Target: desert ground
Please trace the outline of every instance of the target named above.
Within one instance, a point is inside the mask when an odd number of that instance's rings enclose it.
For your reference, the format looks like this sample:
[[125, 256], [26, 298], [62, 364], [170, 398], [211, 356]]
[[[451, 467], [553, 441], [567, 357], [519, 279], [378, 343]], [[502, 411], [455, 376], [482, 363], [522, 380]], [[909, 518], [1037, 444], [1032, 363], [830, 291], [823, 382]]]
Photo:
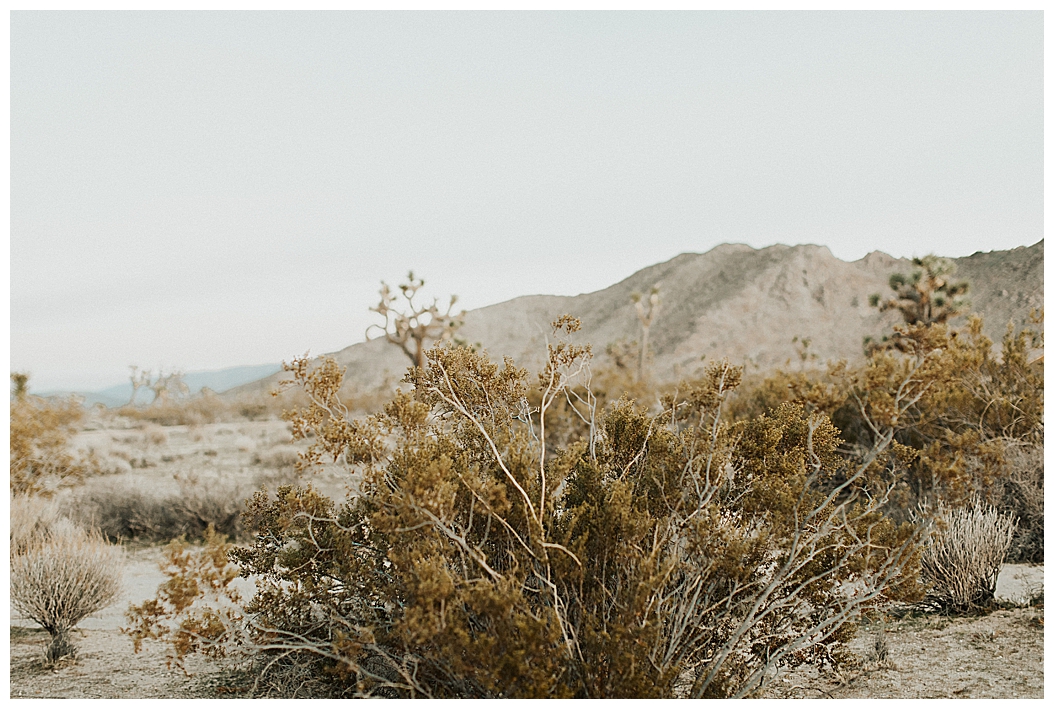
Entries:
[[[911, 614], [863, 624], [853, 644], [858, 664], [839, 673], [804, 667], [782, 673], [765, 691], [765, 697], [830, 698], [984, 698], [1043, 697], [1043, 566], [1006, 565], [999, 577], [997, 596], [1002, 608], [984, 616], [955, 618]], [[134, 654], [131, 639], [120, 631], [128, 605], [151, 598], [165, 577], [157, 564], [162, 558], [162, 545], [126, 544], [121, 600], [80, 624], [74, 640], [79, 648], [77, 659], [46, 668], [42, 657], [49, 635], [12, 610], [10, 620], [10, 671], [11, 697], [94, 698], [208, 698], [245, 696], [248, 686], [239, 674], [203, 658], [190, 658], [186, 673], [166, 666], [165, 647], [148, 641], [140, 654]], [[223, 489], [243, 495], [263, 485], [269, 488], [298, 480], [292, 465], [297, 450], [285, 421], [270, 420], [176, 426], [137, 423], [96, 412], [88, 429], [77, 435], [75, 446], [95, 452], [111, 472], [66, 495], [63, 504], [74, 505], [88, 493], [133, 488], [159, 495], [175, 493], [190, 487]], [[309, 481], [328, 495], [341, 496], [353, 483], [324, 470]]]

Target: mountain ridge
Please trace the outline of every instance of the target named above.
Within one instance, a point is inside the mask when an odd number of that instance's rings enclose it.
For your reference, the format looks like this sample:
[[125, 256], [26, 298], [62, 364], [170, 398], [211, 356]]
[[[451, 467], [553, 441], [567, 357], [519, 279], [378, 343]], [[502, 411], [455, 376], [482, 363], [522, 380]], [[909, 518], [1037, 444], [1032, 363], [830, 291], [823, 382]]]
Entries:
[[[660, 382], [694, 374], [705, 362], [724, 357], [753, 371], [766, 371], [798, 361], [802, 340], [809, 340], [809, 352], [818, 364], [830, 360], [863, 358], [863, 337], [887, 334], [898, 320], [896, 312], [881, 313], [867, 303], [871, 293], [887, 294], [889, 276], [894, 272], [911, 273], [911, 261], [875, 250], [850, 263], [834, 257], [828, 246], [776, 244], [759, 250], [744, 244], [723, 243], [704, 253], [687, 252], [643, 268], [607, 288], [574, 296], [526, 295], [466, 312], [459, 339], [481, 344], [494, 362], [508, 356], [534, 372], [542, 366], [550, 321], [567, 312], [582, 320], [582, 329], [574, 339], [591, 343], [599, 361], [608, 360], [604, 349], [611, 343], [635, 341], [641, 330], [630, 295], [658, 285], [663, 304], [650, 333], [653, 376]], [[1043, 240], [1034, 244], [1003, 251], [979, 252], [955, 259], [958, 277], [970, 282], [973, 310], [985, 316], [985, 332], [998, 346], [1009, 318], [1022, 325], [1031, 308], [1043, 306]], [[328, 355], [347, 368], [346, 380], [360, 392], [391, 386], [401, 379], [410, 362], [398, 348], [382, 340], [357, 343]], [[225, 397], [270, 391], [282, 377], [280, 373], [231, 389]]]

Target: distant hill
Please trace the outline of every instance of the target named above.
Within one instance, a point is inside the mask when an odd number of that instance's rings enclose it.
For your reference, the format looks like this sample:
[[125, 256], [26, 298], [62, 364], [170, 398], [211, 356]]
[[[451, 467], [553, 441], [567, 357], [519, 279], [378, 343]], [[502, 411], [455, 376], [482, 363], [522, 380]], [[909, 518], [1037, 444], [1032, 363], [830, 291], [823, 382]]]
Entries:
[[[899, 319], [895, 312], [880, 313], [867, 303], [871, 293], [888, 294], [888, 279], [893, 272], [911, 273], [911, 263], [876, 251], [855, 262], [840, 261], [826, 247], [810, 245], [754, 247], [727, 243], [702, 254], [688, 253], [646, 268], [603, 290], [576, 296], [526, 296], [467, 312], [459, 337], [471, 343], [481, 343], [495, 362], [507, 355], [536, 372], [543, 360], [549, 323], [564, 312], [577, 316], [583, 323], [575, 341], [592, 343], [600, 361], [609, 342], [637, 340], [640, 328], [630, 296], [633, 291], [645, 293], [658, 284], [663, 306], [651, 330], [654, 377], [666, 381], [696, 373], [705, 361], [724, 358], [747, 367], [748, 371], [766, 371], [798, 361], [800, 342], [806, 338], [817, 363], [840, 359], [854, 360], [862, 358], [864, 337], [885, 335]], [[972, 311], [985, 316], [985, 332], [998, 345], [1009, 319], [1020, 326], [1031, 309], [1043, 306], [1043, 243], [955, 259], [958, 276], [970, 282]], [[362, 392], [398, 382], [410, 363], [399, 349], [381, 340], [358, 343], [330, 355], [347, 368], [347, 380]], [[227, 396], [270, 391], [283, 376], [277, 374], [232, 389]]]
[[[259, 380], [281, 370], [281, 364], [266, 364], [262, 365], [240, 366], [218, 370], [189, 372], [185, 374], [184, 381], [188, 386], [191, 394], [196, 394], [206, 387], [217, 393], [225, 392], [242, 384]], [[73, 394], [83, 397], [85, 405], [89, 406], [99, 403], [109, 407], [121, 406], [128, 403], [133, 391], [130, 381], [98, 391], [87, 392], [52, 391], [40, 393], [42, 397]], [[140, 390], [137, 395], [136, 403], [149, 403], [154, 396], [150, 390]]]

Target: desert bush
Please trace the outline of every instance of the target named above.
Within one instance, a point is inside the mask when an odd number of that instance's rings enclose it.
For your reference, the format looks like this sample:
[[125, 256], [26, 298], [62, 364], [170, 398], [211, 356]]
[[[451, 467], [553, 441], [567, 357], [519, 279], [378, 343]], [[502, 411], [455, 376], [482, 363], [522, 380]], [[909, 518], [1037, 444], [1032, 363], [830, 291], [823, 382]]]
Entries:
[[[174, 570], [155, 602], [132, 610], [133, 638], [165, 637], [175, 663], [192, 651], [254, 664], [261, 687], [280, 695], [294, 694], [311, 677], [312, 692], [327, 696], [538, 697], [743, 697], [758, 692], [781, 665], [842, 662], [857, 614], [893, 598], [914, 598], [919, 532], [912, 524], [896, 524], [882, 514], [897, 473], [896, 423], [946, 370], [942, 353], [924, 342], [877, 373], [862, 372], [854, 383], [861, 392], [869, 379], [901, 378], [888, 397], [858, 393], [863, 413], [878, 434], [874, 446], [851, 456], [841, 450], [838, 432], [826, 416], [789, 403], [749, 421], [729, 422], [722, 412], [742, 370], [715, 362], [701, 380], [677, 388], [654, 414], [623, 399], [602, 412], [567, 392], [588, 378], [590, 350], [563, 340], [549, 346], [547, 367], [534, 379], [507, 359], [502, 368], [469, 349], [438, 347], [428, 351], [426, 366], [407, 375], [413, 391], [396, 395], [379, 415], [352, 419], [338, 397], [343, 374], [335, 362], [298, 360], [289, 368], [314, 403], [289, 415], [295, 439], [315, 433], [306, 462], [342, 465], [361, 480], [360, 495], [338, 504], [309, 488], [283, 487], [273, 499], [259, 493], [245, 515], [253, 542], [229, 552], [243, 574], [257, 578], [258, 593], [246, 604], [229, 599], [222, 614], [177, 607], [166, 590], [194, 583], [224, 597], [219, 562]], [[554, 448], [548, 444], [557, 400], [575, 408], [586, 435]], [[565, 316], [553, 324], [568, 337], [578, 322]]]
[[44, 628], [52, 638], [45, 652], [46, 661], [52, 662], [76, 652], [71, 635], [73, 629], [81, 620], [113, 603], [120, 592], [122, 557], [120, 548], [108, 544], [97, 532], [86, 532], [70, 523], [52, 525], [49, 532], [27, 545], [22, 551], [11, 558], [11, 601], [15, 609]]
[[[1017, 561], [1041, 561], [1043, 557], [1043, 399], [1042, 332], [1031, 328], [1042, 323], [1037, 312], [1030, 327], [1018, 330], [1008, 325], [998, 357], [990, 340], [982, 334], [983, 321], [974, 315], [962, 328], [954, 329], [937, 322], [895, 328], [896, 347], [873, 347], [862, 371], [835, 364], [826, 371], [778, 372], [746, 382], [728, 406], [731, 417], [746, 421], [789, 401], [829, 415], [845, 440], [844, 447], [865, 450], [873, 445], [877, 434], [860, 409], [862, 401], [880, 402], [894, 393], [898, 385], [897, 352], [912, 348], [923, 337], [943, 355], [945, 375], [932, 381], [926, 397], [898, 420], [895, 441], [904, 453], [890, 512], [896, 519], [908, 519], [921, 505], [933, 509], [940, 503], [958, 507], [978, 496], [1019, 521], [1010, 559]], [[851, 381], [861, 371], [871, 372], [866, 380]]]
[[1012, 518], [1000, 514], [993, 507], [976, 500], [972, 506], [953, 509], [941, 506], [933, 515], [936, 527], [921, 557], [922, 577], [930, 586], [924, 603], [943, 612], [956, 613], [970, 612], [986, 607], [994, 598], [998, 575], [1013, 539], [1015, 524]]
[[50, 495], [61, 488], [70, 486], [99, 471], [99, 464], [93, 454], [81, 455], [70, 451], [70, 438], [85, 415], [82, 405], [75, 398], [57, 399], [45, 399], [28, 394], [27, 382], [28, 376], [16, 373], [16, 393], [10, 404], [10, 489], [13, 494], [35, 494]]
[[80, 495], [72, 508], [80, 519], [95, 526], [109, 540], [159, 542], [182, 538], [202, 540], [210, 527], [231, 538], [240, 538], [243, 533], [240, 516], [246, 499], [252, 492], [247, 486], [221, 482], [203, 482], [193, 477], [179, 478], [179, 492], [166, 494], [147, 491], [131, 483], [112, 483], [96, 486]]
[[22, 554], [36, 541], [47, 537], [59, 522], [62, 516], [58, 502], [53, 499], [26, 495], [12, 495], [10, 502], [10, 554], [15, 555]]

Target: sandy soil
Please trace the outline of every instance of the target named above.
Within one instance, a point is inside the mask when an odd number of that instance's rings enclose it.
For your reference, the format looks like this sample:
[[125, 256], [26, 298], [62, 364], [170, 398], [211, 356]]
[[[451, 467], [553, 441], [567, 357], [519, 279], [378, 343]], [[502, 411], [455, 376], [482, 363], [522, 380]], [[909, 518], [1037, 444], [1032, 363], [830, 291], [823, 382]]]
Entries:
[[850, 671], [821, 673], [811, 666], [782, 673], [766, 692], [766, 697], [823, 698], [1043, 698], [1044, 665], [1044, 608], [1028, 606], [1030, 600], [1042, 593], [1044, 581], [1043, 565], [1004, 565], [997, 582], [996, 599], [1005, 605], [1018, 604], [981, 617], [953, 618], [933, 615], [911, 616], [863, 625], [850, 645], [860, 664]]
[[[265, 484], [272, 489], [278, 484], [287, 484], [298, 481], [291, 467], [297, 453], [307, 448], [308, 442], [293, 443], [290, 424], [280, 420], [246, 421], [194, 425], [164, 426], [148, 423], [119, 429], [130, 424], [125, 418], [97, 421], [98, 429], [81, 431], [73, 438], [72, 445], [79, 450], [96, 454], [109, 474], [88, 480], [80, 490], [107, 489], [113, 486], [130, 486], [165, 494], [179, 492], [179, 479], [193, 478], [203, 485], [216, 483], [239, 484], [251, 491]], [[348, 481], [333, 469], [309, 475], [311, 484], [330, 496], [343, 496]]]
[[[890, 621], [883, 625], [862, 628], [852, 646], [861, 663], [858, 669], [820, 674], [813, 668], [804, 668], [787, 673], [776, 680], [765, 694], [769, 697], [821, 698], [1043, 698], [1043, 682], [1043, 609], [1017, 608], [996, 611], [984, 617], [951, 619], [937, 616], [916, 617]], [[884, 658], [877, 650], [884, 647]]]
[[[862, 627], [852, 646], [860, 665], [839, 675], [806, 667], [782, 674], [768, 689], [765, 696], [810, 698], [1043, 697], [1043, 608], [1009, 607], [978, 618], [908, 617]], [[48, 635], [12, 610], [10, 617], [10, 697], [97, 698], [196, 698], [241, 696], [237, 678], [205, 658], [191, 658], [186, 665], [190, 675], [166, 667], [164, 646], [148, 642], [140, 654], [134, 654], [131, 640], [120, 632], [128, 606], [152, 597], [165, 577], [157, 565], [163, 554], [159, 547], [126, 548], [123, 595], [117, 603], [81, 623], [74, 640], [80, 650], [77, 659], [49, 668], [42, 661]], [[237, 480], [251, 487], [263, 481], [273, 483], [292, 479], [287, 464], [292, 447], [287, 425], [279, 420], [204, 425], [115, 429], [112, 425], [78, 435], [77, 446], [94, 449], [115, 472], [90, 483], [98, 485], [134, 485], [161, 491], [178, 490], [177, 476], [193, 475], [203, 480]], [[1043, 566], [1007, 565], [1000, 576], [996, 597], [1019, 604], [1043, 588]], [[347, 482], [331, 471], [312, 478], [313, 484], [334, 496], [342, 495]]]

